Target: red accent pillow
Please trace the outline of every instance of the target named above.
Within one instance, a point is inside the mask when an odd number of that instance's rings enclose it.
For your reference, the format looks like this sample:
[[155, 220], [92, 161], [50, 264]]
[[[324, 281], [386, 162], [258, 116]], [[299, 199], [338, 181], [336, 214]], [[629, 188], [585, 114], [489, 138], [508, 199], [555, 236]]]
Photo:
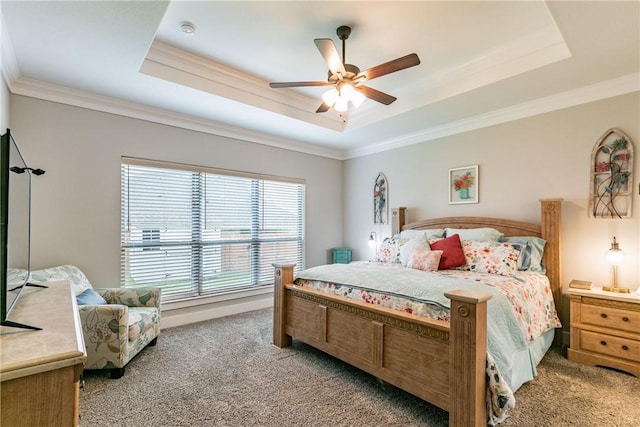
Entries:
[[466, 260], [460, 239], [459, 234], [454, 234], [449, 237], [440, 240], [430, 241], [431, 250], [442, 250], [443, 252], [440, 260], [438, 269], [443, 270], [466, 265]]

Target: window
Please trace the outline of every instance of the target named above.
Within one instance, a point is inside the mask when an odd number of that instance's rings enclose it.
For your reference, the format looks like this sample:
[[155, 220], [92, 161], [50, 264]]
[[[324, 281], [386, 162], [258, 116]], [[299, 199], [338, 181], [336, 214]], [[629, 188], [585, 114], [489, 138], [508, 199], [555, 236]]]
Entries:
[[[142, 240], [145, 241], [154, 241], [159, 243], [160, 239], [160, 230], [158, 229], [143, 229], [142, 232]], [[160, 249], [156, 246], [151, 246], [149, 245], [145, 247], [144, 246], [143, 250], [157, 250]], [[149, 243], [151, 242], [146, 242]]]
[[152, 285], [163, 288], [163, 300], [188, 298], [273, 284], [273, 262], [292, 261], [297, 262], [296, 271], [303, 268], [305, 186], [303, 181], [269, 176], [128, 158], [123, 158], [121, 169], [121, 286], [132, 288]]

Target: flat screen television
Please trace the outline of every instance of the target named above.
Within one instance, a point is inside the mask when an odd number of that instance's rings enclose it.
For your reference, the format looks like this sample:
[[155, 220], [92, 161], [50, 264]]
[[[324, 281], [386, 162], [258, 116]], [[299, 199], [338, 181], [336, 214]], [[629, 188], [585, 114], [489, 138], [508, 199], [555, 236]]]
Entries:
[[0, 296], [0, 313], [2, 326], [35, 330], [40, 330], [41, 328], [11, 321], [9, 317], [26, 286], [32, 286], [28, 281], [30, 274], [30, 227], [31, 205], [31, 181], [32, 175], [40, 175], [45, 172], [40, 169], [32, 169], [27, 166], [9, 129], [7, 129], [5, 134], [1, 136], [0, 147]]

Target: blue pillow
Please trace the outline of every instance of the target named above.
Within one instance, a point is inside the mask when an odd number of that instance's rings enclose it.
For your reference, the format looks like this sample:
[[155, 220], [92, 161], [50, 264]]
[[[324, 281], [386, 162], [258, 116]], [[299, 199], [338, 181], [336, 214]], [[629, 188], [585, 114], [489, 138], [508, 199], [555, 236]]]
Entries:
[[520, 271], [529, 271], [538, 272], [543, 274], [547, 271], [542, 262], [543, 252], [546, 241], [541, 238], [530, 236], [515, 236], [513, 237], [506, 237], [500, 238], [500, 242], [505, 242], [521, 244], [525, 244], [526, 248], [522, 251], [516, 268]]
[[79, 305], [100, 305], [107, 304], [106, 300], [93, 289], [89, 288], [84, 291], [76, 297], [77, 303]]

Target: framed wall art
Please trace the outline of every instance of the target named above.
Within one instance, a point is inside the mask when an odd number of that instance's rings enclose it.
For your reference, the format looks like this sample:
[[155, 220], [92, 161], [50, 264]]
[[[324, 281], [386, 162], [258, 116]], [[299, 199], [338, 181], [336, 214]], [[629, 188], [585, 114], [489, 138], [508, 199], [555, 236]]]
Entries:
[[629, 137], [622, 130], [615, 128], [611, 128], [604, 133], [593, 147], [591, 159], [591, 172], [589, 206], [589, 218], [600, 218], [619, 219], [632, 217], [632, 204], [633, 196], [632, 192], [633, 178], [634, 147]]
[[478, 169], [478, 165], [473, 165], [457, 168], [449, 169], [449, 204], [455, 204], [478, 203], [479, 200], [478, 195], [479, 182]]
[[374, 224], [388, 224], [388, 182], [386, 177], [381, 171], [376, 178], [373, 191], [373, 202]]

